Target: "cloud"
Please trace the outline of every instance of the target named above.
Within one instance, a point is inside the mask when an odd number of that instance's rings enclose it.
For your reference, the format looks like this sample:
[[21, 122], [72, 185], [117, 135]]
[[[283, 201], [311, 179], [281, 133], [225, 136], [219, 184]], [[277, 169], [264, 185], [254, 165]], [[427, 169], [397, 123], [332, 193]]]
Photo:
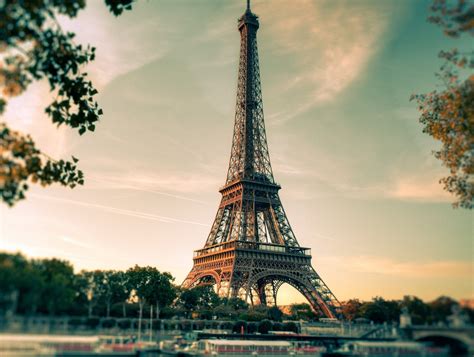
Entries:
[[9, 100], [4, 114], [1, 119], [6, 122], [10, 128], [32, 136], [34, 142], [43, 152], [52, 157], [62, 157], [68, 149], [67, 134], [71, 129], [64, 126], [58, 127], [52, 123], [45, 113], [45, 109], [54, 99], [53, 95], [49, 91], [48, 85], [44, 82], [37, 82], [30, 85], [26, 91], [21, 95]]
[[447, 192], [443, 190], [443, 186], [433, 177], [426, 179], [421, 179], [416, 177], [414, 178], [402, 178], [395, 183], [395, 187], [389, 193], [389, 197], [397, 199], [406, 200], [424, 201], [447, 202], [452, 201], [453, 197]]
[[65, 31], [71, 31], [76, 33], [75, 41], [84, 45], [89, 44], [97, 48], [95, 61], [87, 65], [86, 71], [91, 74], [93, 81], [97, 88], [102, 88], [115, 78], [163, 56], [169, 49], [169, 41], [165, 40], [165, 35], [169, 33], [168, 27], [164, 26], [157, 11], [150, 11], [150, 6], [137, 5], [132, 12], [126, 12], [121, 16], [116, 18], [109, 12], [104, 4], [100, 2], [89, 2], [85, 10], [80, 12], [77, 18], [71, 19], [65, 16], [59, 16], [59, 22]]
[[402, 261], [387, 257], [369, 256], [360, 255], [362, 256], [340, 257], [320, 257], [318, 261], [324, 261], [325, 264], [339, 266], [346, 270], [361, 273], [366, 273], [397, 276], [405, 278], [434, 278], [438, 277], [465, 278], [469, 278], [472, 276], [473, 268], [472, 262], [456, 261], [447, 260], [441, 261], [428, 261], [424, 262], [406, 261]]
[[381, 39], [388, 27], [391, 19], [386, 15], [389, 11], [382, 11], [387, 4], [372, 5], [354, 4], [348, 7], [346, 2], [301, 0], [290, 2], [281, 0], [269, 2], [259, 2], [255, 4], [255, 12], [262, 15], [262, 20], [270, 33], [274, 43], [271, 48], [275, 56], [286, 57], [287, 68], [281, 71], [290, 74], [281, 78], [279, 89], [283, 94], [298, 93], [299, 98], [298, 105], [281, 113], [273, 124], [287, 121], [306, 111], [316, 104], [331, 101], [352, 84], [364, 71], [372, 58], [377, 52], [383, 43]]

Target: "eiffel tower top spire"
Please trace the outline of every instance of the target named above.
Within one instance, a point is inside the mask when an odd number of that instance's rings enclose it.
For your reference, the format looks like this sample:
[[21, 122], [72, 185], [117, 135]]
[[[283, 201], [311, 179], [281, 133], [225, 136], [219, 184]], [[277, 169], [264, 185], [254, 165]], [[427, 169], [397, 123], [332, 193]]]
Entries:
[[250, 1], [247, 1], [247, 8], [245, 12], [238, 20], [238, 27], [241, 38], [236, 107], [233, 140], [226, 185], [242, 179], [263, 182], [274, 183], [274, 180], [269, 155], [265, 129], [260, 77], [256, 32], [259, 27], [258, 16], [250, 11]]

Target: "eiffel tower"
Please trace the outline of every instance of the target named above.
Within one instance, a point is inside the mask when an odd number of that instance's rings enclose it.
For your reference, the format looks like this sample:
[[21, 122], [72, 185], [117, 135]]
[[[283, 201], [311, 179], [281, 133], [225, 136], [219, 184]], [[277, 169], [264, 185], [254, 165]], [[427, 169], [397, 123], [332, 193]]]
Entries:
[[214, 222], [204, 247], [194, 252], [194, 266], [181, 286], [185, 288], [208, 284], [215, 286], [219, 295], [225, 297], [239, 297], [252, 303], [276, 305], [277, 293], [282, 284], [287, 283], [297, 289], [308, 301], [315, 313], [331, 318], [338, 318], [340, 314], [340, 303], [311, 265], [311, 256], [310, 249], [299, 246], [281, 203], [278, 192], [281, 187], [275, 182], [271, 166], [265, 130], [256, 35], [259, 27], [258, 16], [251, 12], [249, 0], [245, 12], [238, 20], [238, 27], [241, 37], [236, 109], [232, 147], [226, 183], [220, 190], [222, 197]]

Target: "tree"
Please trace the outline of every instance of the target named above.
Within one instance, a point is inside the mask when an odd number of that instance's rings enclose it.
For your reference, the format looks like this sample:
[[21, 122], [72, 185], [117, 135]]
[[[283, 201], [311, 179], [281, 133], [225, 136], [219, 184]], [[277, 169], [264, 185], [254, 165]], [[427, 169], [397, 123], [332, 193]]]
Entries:
[[429, 303], [431, 310], [431, 317], [434, 322], [442, 322], [447, 323], [447, 317], [451, 315], [452, 313], [453, 306], [459, 305], [458, 302], [451, 298], [446, 296], [440, 296], [435, 300]]
[[237, 333], [246, 333], [247, 331], [247, 323], [246, 321], [238, 320], [234, 325], [232, 329], [232, 332]]
[[156, 269], [148, 266], [146, 267], [141, 267], [135, 264], [135, 267], [128, 269], [126, 273], [128, 278], [127, 281], [129, 288], [131, 292], [131, 298], [138, 302], [139, 306], [138, 338], [140, 341], [141, 333], [141, 322], [143, 315], [143, 308], [147, 298], [148, 294], [148, 286], [150, 283], [152, 275]]
[[273, 325], [273, 324], [271, 321], [267, 320], [263, 320], [259, 322], [258, 327], [258, 332], [262, 334], [268, 334], [268, 332], [272, 329]]
[[277, 306], [273, 306], [269, 308], [267, 312], [268, 319], [272, 320], [273, 321], [277, 321], [281, 322], [282, 321], [283, 313]]
[[16, 254], [0, 253], [0, 313], [6, 314], [7, 313], [14, 313], [16, 309], [18, 300], [19, 290], [18, 282], [21, 280], [24, 275], [24, 271], [27, 265], [25, 257], [20, 254]]
[[50, 259], [33, 260], [32, 263], [33, 268], [38, 271], [44, 282], [44, 290], [41, 299], [41, 305], [46, 312], [51, 315], [68, 312], [74, 299], [75, 294], [73, 281], [74, 279], [73, 267], [69, 262], [60, 260], [54, 258]]
[[290, 318], [296, 320], [307, 320], [307, 321], [316, 319], [315, 318], [315, 314], [312, 310], [310, 305], [306, 303], [300, 303], [298, 304], [292, 304], [290, 307]]
[[[95, 47], [74, 44], [75, 34], [70, 32], [64, 33], [56, 16], [61, 15], [73, 18], [85, 7], [85, 0], [70, 1], [66, 0], [23, 1], [7, 0], [0, 4], [0, 115], [4, 112], [8, 99], [22, 94], [32, 82], [46, 79], [55, 98], [45, 111], [55, 125], [66, 125], [77, 130], [82, 136], [87, 130], [94, 131], [96, 123], [103, 113], [95, 99], [98, 92], [87, 78], [87, 74], [80, 71], [82, 66], [94, 60], [95, 56]], [[0, 199], [10, 206], [24, 198], [29, 182], [38, 182], [45, 186], [56, 182], [72, 188], [84, 183], [83, 173], [75, 166], [78, 160], [72, 156], [72, 161], [55, 160], [39, 150], [30, 136], [10, 129], [4, 122], [0, 122]], [[104, 0], [110, 11], [116, 16], [131, 8], [132, 0]]]
[[349, 299], [351, 300], [344, 301], [342, 304], [342, 315], [343, 313], [345, 319], [349, 321], [351, 321], [360, 316], [360, 308], [361, 308], [363, 304], [358, 300], [360, 299]]
[[342, 306], [342, 312], [346, 320], [351, 321], [360, 316], [360, 310], [363, 304], [362, 302], [361, 302], [357, 299], [351, 299], [341, 304], [343, 305]]
[[431, 309], [429, 305], [423, 302], [422, 300], [415, 296], [405, 296], [401, 302], [401, 307], [407, 307], [408, 311], [411, 316], [413, 324], [424, 324], [428, 322], [430, 318], [431, 313]]
[[41, 301], [41, 297], [45, 291], [45, 284], [44, 280], [40, 274], [32, 265], [29, 260], [16, 284], [18, 285], [19, 291], [18, 312], [28, 315], [35, 315], [40, 305]]
[[93, 310], [104, 296], [107, 288], [106, 287], [105, 275], [103, 271], [97, 270], [93, 271], [81, 271], [76, 277], [79, 283], [80, 291], [85, 297], [87, 301], [87, 309], [89, 319], [93, 314]]
[[249, 308], [249, 304], [247, 302], [240, 298], [236, 297], [232, 297], [227, 299], [226, 298], [222, 299], [223, 303], [230, 307], [235, 311], [246, 310]]
[[243, 300], [234, 296], [233, 298], [220, 298], [220, 305], [213, 309], [213, 311], [218, 317], [223, 318], [227, 318], [234, 319], [241, 314], [248, 310], [249, 304]]
[[[472, 209], [474, 200], [474, 76], [471, 72], [474, 68], [474, 50], [461, 52], [456, 49], [448, 51], [441, 51], [438, 56], [445, 61], [436, 76], [442, 81], [443, 89], [439, 91], [435, 90], [429, 93], [412, 95], [411, 100], [415, 99], [421, 112], [419, 120], [423, 126], [423, 131], [442, 143], [441, 149], [434, 152], [435, 157], [440, 160], [450, 171], [450, 175], [441, 179], [444, 189], [454, 195], [456, 199], [452, 206]], [[458, 38], [465, 35], [474, 37], [474, 5], [464, 0], [451, 1], [441, 0], [434, 0], [431, 9], [433, 15], [429, 17], [429, 21], [442, 27], [446, 35], [452, 38]]]
[[104, 271], [105, 286], [104, 295], [104, 300], [106, 307], [106, 317], [110, 317], [110, 312], [112, 304], [117, 303], [122, 303], [122, 311], [123, 317], [126, 317], [126, 301], [130, 295], [130, 292], [127, 286], [126, 278], [126, 274], [120, 271], [107, 270], [109, 271]]
[[397, 322], [399, 318], [400, 312], [400, 307], [398, 302], [393, 300], [391, 301], [387, 301], [380, 297], [376, 297], [372, 301], [363, 304], [360, 309], [361, 313], [361, 317], [368, 319], [377, 323], [390, 322]]
[[179, 298], [180, 303], [185, 309], [189, 311], [202, 310], [207, 310], [212, 309], [219, 305], [220, 300], [218, 296], [214, 291], [212, 286], [208, 285], [201, 285], [203, 286], [198, 286], [191, 289], [187, 289], [182, 292]]
[[156, 307], [156, 318], [159, 319], [161, 309], [169, 306], [173, 302], [176, 297], [176, 290], [172, 284], [172, 281], [174, 281], [174, 277], [169, 273], [161, 273], [157, 270], [151, 271], [150, 281], [147, 287], [147, 290], [145, 294], [145, 297], [148, 303]]

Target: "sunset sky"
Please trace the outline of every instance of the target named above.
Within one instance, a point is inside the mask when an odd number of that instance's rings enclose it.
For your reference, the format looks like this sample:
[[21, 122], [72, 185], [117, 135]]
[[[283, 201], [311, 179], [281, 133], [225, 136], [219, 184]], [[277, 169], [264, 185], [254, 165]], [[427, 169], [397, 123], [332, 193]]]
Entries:
[[[275, 179], [281, 184], [280, 197], [300, 245], [312, 248], [313, 265], [339, 299], [380, 297], [398, 298], [411, 293], [429, 301], [443, 294], [458, 298], [473, 298], [473, 212], [451, 208], [450, 198], [437, 182], [448, 171], [430, 154], [438, 145], [422, 131], [415, 103], [409, 102], [410, 94], [431, 91], [437, 84], [434, 74], [441, 63], [437, 56], [438, 50], [468, 46], [467, 41], [447, 39], [439, 28], [426, 22], [429, 1], [392, 1], [254, 0], [251, 7], [260, 18], [258, 37], [262, 87], [268, 142]], [[10, 102], [5, 117], [11, 127], [31, 134], [43, 151], [56, 158], [78, 157], [87, 183], [73, 190], [55, 186], [46, 189], [34, 185], [24, 200], [12, 208], [0, 204], [0, 250], [21, 251], [29, 257], [57, 257], [70, 260], [77, 269], [125, 269], [135, 264], [150, 265], [172, 273], [179, 284], [192, 267], [192, 251], [203, 247], [220, 200], [219, 187], [224, 184], [230, 152], [234, 114], [240, 37], [236, 25], [245, 8], [245, 0], [174, 0], [138, 1], [132, 10], [115, 19], [107, 10], [102, 0], [88, 0], [88, 7], [75, 20], [61, 19], [63, 28], [77, 32], [77, 43], [90, 43], [97, 47], [97, 60], [86, 68], [100, 92], [98, 99], [105, 113], [96, 130], [81, 137], [70, 128], [56, 128], [44, 114], [44, 108], [53, 100], [46, 83], [33, 84], [24, 94]], [[280, 304], [304, 300], [293, 288], [285, 288], [279, 298]]]

